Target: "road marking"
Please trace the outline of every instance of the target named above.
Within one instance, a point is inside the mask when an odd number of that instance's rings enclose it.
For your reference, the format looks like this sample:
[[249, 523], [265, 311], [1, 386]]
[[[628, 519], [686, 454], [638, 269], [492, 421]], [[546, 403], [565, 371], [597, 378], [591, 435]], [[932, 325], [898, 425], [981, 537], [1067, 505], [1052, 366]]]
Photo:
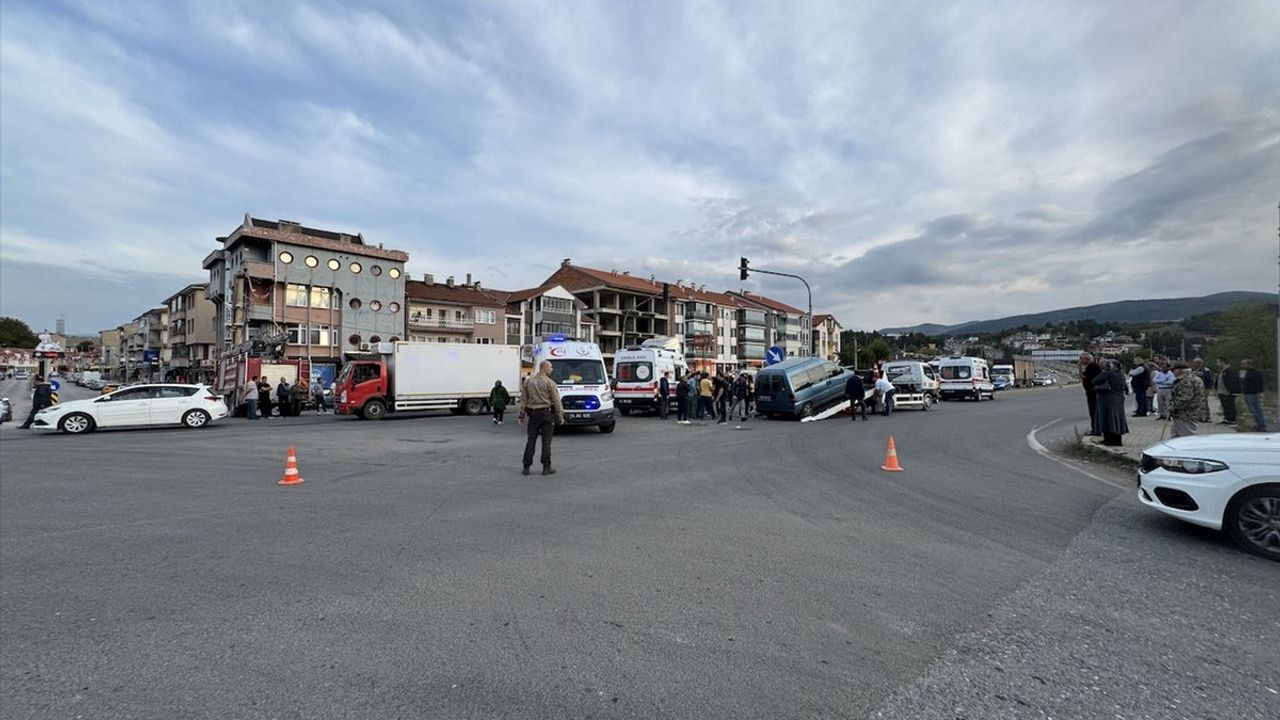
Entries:
[[1062, 420], [1064, 418], [1060, 417], [1034, 428], [1029, 431], [1026, 437], [1029, 447], [1039, 454], [1059, 464], [1074, 470], [1090, 478], [1113, 487], [1128, 489], [1129, 485], [1106, 479], [1090, 472], [1076, 464], [1058, 456], [1038, 441], [1036, 435], [1039, 431], [1044, 430]]

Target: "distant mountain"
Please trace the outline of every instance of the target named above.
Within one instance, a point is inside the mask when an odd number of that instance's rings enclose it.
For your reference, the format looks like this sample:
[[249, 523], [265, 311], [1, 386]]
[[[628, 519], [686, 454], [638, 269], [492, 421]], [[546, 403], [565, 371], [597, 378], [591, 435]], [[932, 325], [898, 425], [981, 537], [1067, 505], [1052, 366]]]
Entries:
[[930, 335], [952, 335], [994, 333], [1025, 325], [1035, 327], [1047, 324], [1089, 319], [1099, 322], [1142, 323], [1165, 321], [1178, 321], [1190, 316], [1223, 310], [1239, 304], [1276, 303], [1276, 295], [1269, 293], [1242, 291], [1232, 291], [1197, 297], [1122, 301], [986, 320], [967, 322], [949, 326], [929, 323], [908, 327], [881, 329], [881, 333], [907, 333], [918, 332]]

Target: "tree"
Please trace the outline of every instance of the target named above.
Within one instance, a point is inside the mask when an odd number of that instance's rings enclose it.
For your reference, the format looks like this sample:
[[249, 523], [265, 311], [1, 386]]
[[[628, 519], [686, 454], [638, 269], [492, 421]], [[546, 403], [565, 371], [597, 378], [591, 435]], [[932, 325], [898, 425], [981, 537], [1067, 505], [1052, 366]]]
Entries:
[[11, 317], [0, 317], [0, 347], [10, 347], [30, 349], [34, 349], [39, 341], [36, 335], [26, 323]]
[[878, 359], [893, 359], [895, 352], [893, 346], [883, 338], [877, 337], [866, 345], [861, 347], [858, 354], [858, 367], [863, 368], [869, 368], [874, 367]]

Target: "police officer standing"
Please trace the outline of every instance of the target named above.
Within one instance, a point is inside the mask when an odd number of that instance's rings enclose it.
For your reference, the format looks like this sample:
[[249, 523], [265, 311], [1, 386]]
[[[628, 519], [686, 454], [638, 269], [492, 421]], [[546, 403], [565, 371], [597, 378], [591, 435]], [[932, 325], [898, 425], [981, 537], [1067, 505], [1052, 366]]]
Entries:
[[518, 423], [523, 424], [528, 416], [527, 440], [523, 457], [522, 475], [529, 475], [538, 438], [542, 437], [541, 460], [544, 475], [550, 475], [556, 472], [551, 465], [551, 444], [555, 425], [564, 424], [564, 412], [556, 382], [551, 376], [553, 366], [549, 360], [543, 360], [538, 371], [525, 382], [518, 407]]
[[43, 409], [49, 407], [53, 404], [53, 390], [51, 384], [45, 381], [43, 377], [36, 376], [35, 381], [35, 385], [32, 397], [32, 404], [30, 412], [25, 422], [18, 429], [30, 429], [31, 426], [38, 412]]

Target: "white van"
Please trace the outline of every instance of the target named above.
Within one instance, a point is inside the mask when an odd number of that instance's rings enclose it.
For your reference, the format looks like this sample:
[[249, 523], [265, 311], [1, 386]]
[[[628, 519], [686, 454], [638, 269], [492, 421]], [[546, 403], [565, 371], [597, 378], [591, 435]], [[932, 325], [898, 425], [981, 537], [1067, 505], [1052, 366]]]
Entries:
[[595, 343], [569, 339], [562, 335], [552, 335], [531, 347], [530, 357], [535, 373], [544, 359], [552, 362], [552, 376], [558, 385], [567, 425], [595, 425], [604, 433], [611, 433], [615, 428], [614, 402], [602, 353]]
[[885, 364], [882, 369], [884, 375], [895, 387], [895, 407], [919, 407], [927, 412], [940, 398], [941, 385], [937, 374], [931, 364], [915, 361], [893, 361]]
[[940, 396], [943, 400], [955, 398], [973, 398], [976, 402], [986, 398], [995, 399], [994, 385], [985, 359], [968, 356], [951, 356], [941, 360], [939, 364], [939, 374], [941, 378]]
[[667, 400], [668, 404], [675, 404], [675, 384], [687, 375], [687, 364], [679, 346], [679, 338], [655, 338], [644, 341], [640, 346], [630, 346], [616, 354], [613, 369], [615, 402], [621, 414], [627, 415], [634, 411], [656, 411], [659, 383], [664, 373], [669, 372], [671, 388]]

